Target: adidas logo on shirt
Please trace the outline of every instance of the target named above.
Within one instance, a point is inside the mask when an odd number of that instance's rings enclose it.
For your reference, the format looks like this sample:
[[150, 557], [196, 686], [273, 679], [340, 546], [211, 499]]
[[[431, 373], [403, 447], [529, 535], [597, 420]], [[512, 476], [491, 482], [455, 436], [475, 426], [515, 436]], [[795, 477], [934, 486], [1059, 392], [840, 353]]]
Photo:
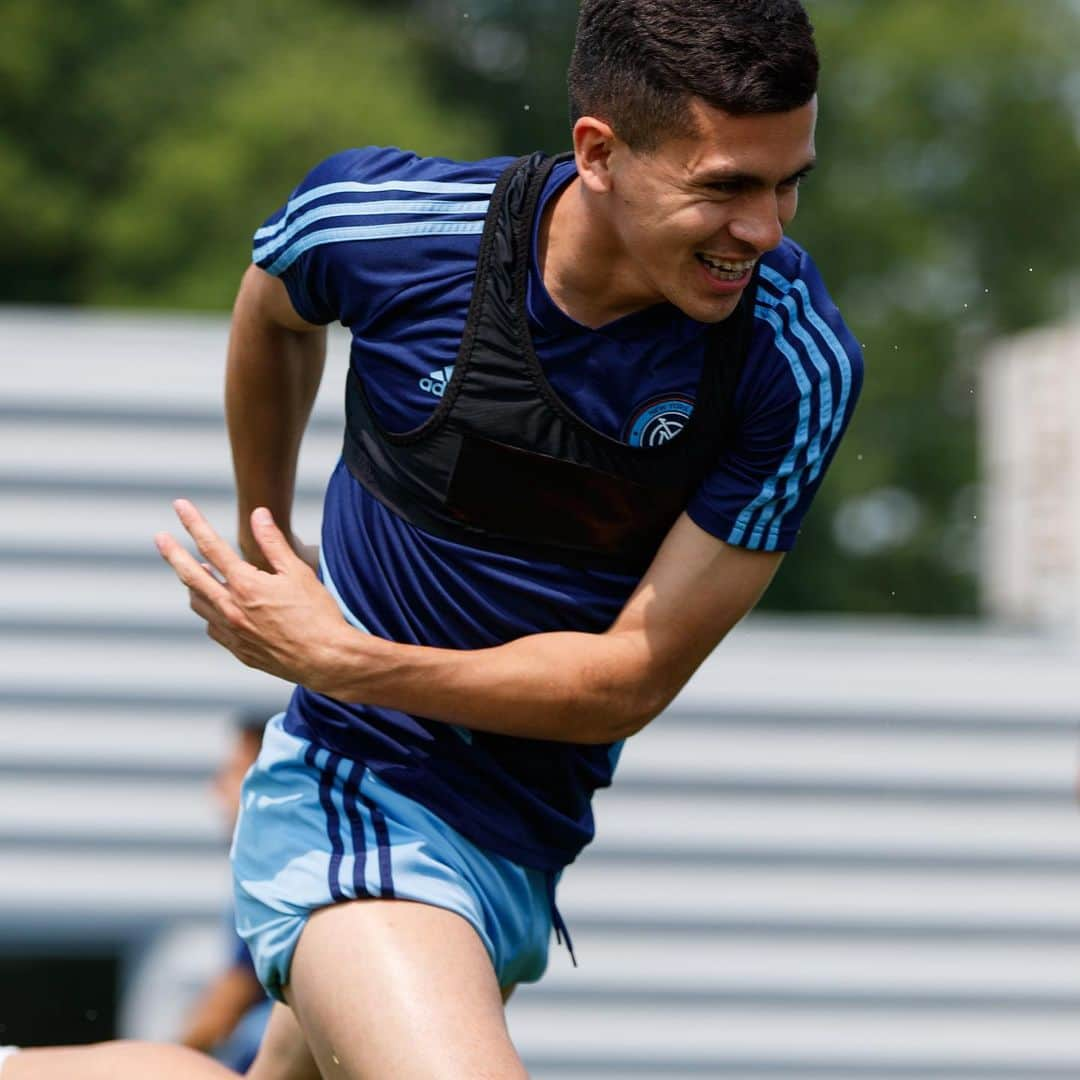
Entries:
[[454, 371], [454, 365], [449, 365], [438, 370], [431, 372], [429, 376], [419, 379], [419, 385], [420, 389], [437, 397], [442, 397]]

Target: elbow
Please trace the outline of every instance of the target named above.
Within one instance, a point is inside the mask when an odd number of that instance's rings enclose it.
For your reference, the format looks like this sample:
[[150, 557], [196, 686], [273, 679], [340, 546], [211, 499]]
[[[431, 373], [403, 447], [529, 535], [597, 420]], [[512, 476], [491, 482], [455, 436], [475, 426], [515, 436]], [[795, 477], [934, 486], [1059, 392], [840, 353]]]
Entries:
[[602, 738], [596, 740], [603, 744], [619, 743], [637, 734], [648, 724], [653, 717], [637, 714], [616, 717], [611, 721]]
[[575, 741], [596, 744], [608, 744], [622, 741], [638, 733], [666, 708], [681, 686], [681, 682], [673, 682], [672, 675], [675, 665], [658, 656], [656, 651], [643, 646], [639, 635], [628, 634], [606, 637], [617, 652], [607, 652], [602, 663], [588, 665], [563, 704], [577, 717]]
[[629, 738], [641, 731], [665, 709], [673, 696], [666, 687], [647, 680], [642, 681], [626, 689], [617, 707], [612, 712], [608, 719], [610, 727], [609, 735], [603, 742], [618, 742]]

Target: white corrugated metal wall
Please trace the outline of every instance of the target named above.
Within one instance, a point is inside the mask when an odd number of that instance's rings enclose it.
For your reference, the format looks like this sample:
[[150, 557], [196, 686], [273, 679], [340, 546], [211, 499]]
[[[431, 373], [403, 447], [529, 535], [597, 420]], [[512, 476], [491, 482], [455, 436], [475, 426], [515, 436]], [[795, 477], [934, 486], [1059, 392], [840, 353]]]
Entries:
[[[598, 799], [599, 840], [564, 877], [559, 904], [574, 934], [579, 970], [555, 947], [548, 978], [517, 993], [510, 1010], [512, 1032], [538, 1079], [721, 1077], [851, 1080], [1044, 1080], [1080, 1076], [1080, 825], [1073, 808], [1075, 658], [1064, 641], [933, 624], [754, 618], [718, 651], [667, 715], [627, 746], [617, 785]], [[127, 1034], [166, 1037], [177, 1013], [175, 982], [191, 984], [212, 962], [227, 885], [222, 838], [204, 785], [227, 741], [227, 714], [235, 707], [279, 701], [286, 689], [237, 665], [204, 640], [149, 538], [170, 524], [169, 498], [193, 495], [224, 528], [231, 524], [229, 478], [219, 406], [224, 323], [9, 310], [0, 316], [0, 877], [0, 947], [31, 935], [157, 942], [133, 968]], [[301, 472], [300, 523], [313, 536], [322, 481], [337, 451], [342, 348], [338, 342]]]

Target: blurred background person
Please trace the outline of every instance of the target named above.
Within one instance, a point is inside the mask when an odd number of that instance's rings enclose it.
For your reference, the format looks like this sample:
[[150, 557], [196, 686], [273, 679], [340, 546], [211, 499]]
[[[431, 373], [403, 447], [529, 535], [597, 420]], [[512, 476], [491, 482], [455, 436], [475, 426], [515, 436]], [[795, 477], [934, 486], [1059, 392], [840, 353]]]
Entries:
[[[179, 1041], [185, 1046], [208, 1053], [237, 1072], [244, 1073], [256, 1056], [269, 1016], [271, 1004], [256, 976], [248, 948], [236, 933], [231, 905], [227, 917], [227, 931], [231, 952], [228, 965], [208, 984], [191, 1009]], [[221, 811], [228, 836], [232, 834], [238, 813], [243, 779], [258, 755], [268, 714], [264, 709], [236, 713], [233, 726], [233, 738], [227, 754], [212, 780], [213, 795]]]

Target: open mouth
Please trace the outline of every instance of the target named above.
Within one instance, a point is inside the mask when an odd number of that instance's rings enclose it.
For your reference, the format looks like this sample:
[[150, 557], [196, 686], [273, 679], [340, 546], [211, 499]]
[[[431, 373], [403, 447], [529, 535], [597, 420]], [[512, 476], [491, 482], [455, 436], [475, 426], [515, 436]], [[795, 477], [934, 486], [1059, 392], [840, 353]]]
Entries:
[[734, 261], [718, 259], [699, 252], [694, 255], [706, 269], [710, 276], [718, 281], [732, 283], [742, 281], [754, 267], [756, 259]]

